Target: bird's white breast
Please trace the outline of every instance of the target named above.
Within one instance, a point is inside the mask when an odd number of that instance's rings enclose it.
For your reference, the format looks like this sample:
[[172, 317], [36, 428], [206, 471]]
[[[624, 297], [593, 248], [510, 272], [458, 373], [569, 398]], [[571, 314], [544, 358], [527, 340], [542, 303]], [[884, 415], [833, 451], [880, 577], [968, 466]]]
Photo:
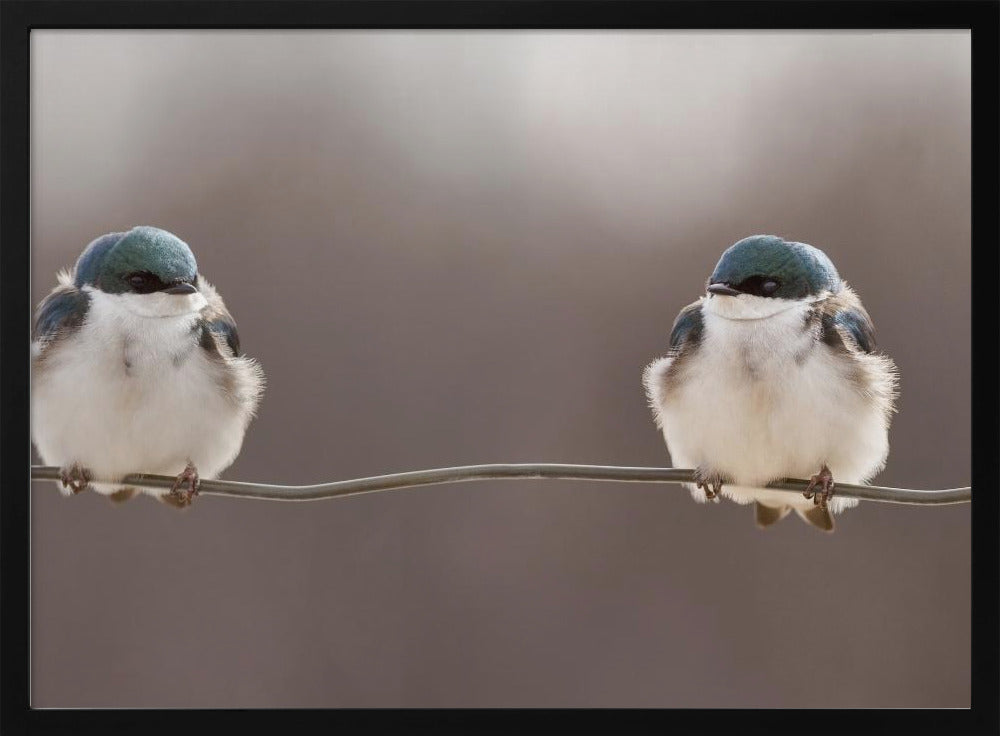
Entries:
[[[699, 467], [732, 478], [736, 483], [723, 486], [722, 493], [740, 503], [758, 500], [774, 506], [789, 505], [806, 508], [813, 503], [799, 495], [776, 491], [756, 491], [746, 486], [759, 486], [784, 477], [808, 478], [826, 464], [837, 482], [862, 483], [883, 465], [888, 449], [886, 421], [882, 409], [863, 394], [852, 374], [851, 358], [835, 352], [804, 328], [810, 304], [743, 296], [738, 298], [716, 297], [702, 300], [703, 343], [695, 353], [685, 357], [672, 381], [665, 378], [674, 357], [663, 358], [648, 367], [646, 385], [675, 467]], [[857, 503], [854, 499], [833, 497], [831, 508], [836, 511]], [[742, 310], [736, 305], [737, 299], [749, 302]], [[703, 492], [692, 492], [696, 500], [704, 500]]]
[[[48, 350], [41, 365], [32, 365], [32, 434], [44, 463], [65, 467], [76, 462], [91, 470], [96, 478], [112, 480], [133, 472], [178, 474], [189, 461], [194, 462], [203, 478], [210, 478], [230, 464], [239, 450], [250, 413], [223, 390], [220, 380], [221, 365], [200, 348], [194, 328], [205, 299], [199, 294], [188, 296], [162, 295], [164, 303], [159, 306], [138, 295], [111, 295], [90, 289], [90, 310], [79, 330]], [[109, 492], [115, 488], [97, 485], [97, 490]]]

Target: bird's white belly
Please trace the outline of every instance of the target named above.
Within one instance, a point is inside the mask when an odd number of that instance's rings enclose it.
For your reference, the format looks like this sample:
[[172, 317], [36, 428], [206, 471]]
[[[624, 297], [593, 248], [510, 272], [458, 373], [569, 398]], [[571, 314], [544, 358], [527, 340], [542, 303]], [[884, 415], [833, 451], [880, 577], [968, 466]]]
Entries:
[[[745, 324], [707, 315], [706, 340], [683, 368], [683, 376], [662, 399], [658, 416], [675, 467], [698, 467], [731, 478], [735, 483], [723, 486], [722, 493], [739, 504], [757, 500], [773, 506], [790, 505], [805, 509], [813, 504], [799, 494], [752, 489], [783, 477], [808, 478], [827, 464], [836, 482], [861, 483], [882, 466], [888, 449], [886, 424], [880, 409], [862, 395], [848, 375], [847, 367], [822, 343], [811, 346], [792, 319]], [[832, 509], [837, 511], [857, 503], [854, 499], [834, 497]], [[703, 491], [691, 489], [696, 500], [705, 500]]]
[[[134, 472], [177, 474], [193, 461], [202, 477], [211, 478], [231, 463], [241, 447], [246, 418], [219, 385], [217, 367], [190, 336], [191, 319], [145, 319], [139, 330], [123, 331], [122, 325], [86, 324], [47, 358], [44, 368], [34, 372], [32, 384], [32, 435], [44, 463], [65, 467], [76, 462], [90, 470], [97, 480], [113, 480]], [[117, 487], [97, 485], [96, 490], [110, 493]]]

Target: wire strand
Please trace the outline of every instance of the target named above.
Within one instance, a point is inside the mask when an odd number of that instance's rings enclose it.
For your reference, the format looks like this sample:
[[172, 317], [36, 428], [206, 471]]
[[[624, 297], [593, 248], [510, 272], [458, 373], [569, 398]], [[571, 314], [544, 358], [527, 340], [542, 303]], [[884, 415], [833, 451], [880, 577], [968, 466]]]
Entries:
[[[369, 493], [459, 482], [510, 479], [551, 479], [613, 482], [681, 484], [693, 482], [694, 470], [669, 468], [603, 466], [543, 463], [490, 464], [431, 469], [308, 485], [282, 485], [220, 480], [201, 480], [198, 494], [240, 498], [281, 501], [312, 501], [355, 496]], [[915, 505], [944, 505], [972, 502], [971, 487], [936, 490], [921, 490], [846, 484], [837, 484], [834, 492], [838, 496], [884, 503]], [[169, 488], [176, 482], [174, 477], [149, 474], [132, 474], [114, 482], [118, 485], [149, 488]], [[802, 493], [809, 483], [803, 479], [786, 479], [769, 485], [766, 489]], [[31, 466], [31, 479], [60, 481], [60, 468], [48, 466]]]

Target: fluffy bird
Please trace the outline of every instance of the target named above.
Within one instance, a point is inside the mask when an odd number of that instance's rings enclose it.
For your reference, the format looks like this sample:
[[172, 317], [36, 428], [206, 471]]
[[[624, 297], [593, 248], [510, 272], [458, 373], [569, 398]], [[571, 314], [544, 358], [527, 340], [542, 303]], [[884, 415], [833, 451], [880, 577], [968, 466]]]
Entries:
[[[897, 370], [891, 359], [876, 352], [873, 323], [855, 292], [842, 280], [830, 259], [818, 248], [767, 234], [741, 239], [724, 252], [707, 283], [706, 295], [681, 310], [672, 327], [668, 353], [645, 368], [643, 381], [650, 404], [675, 466], [695, 468], [696, 483], [688, 485], [696, 501], [717, 500], [720, 494], [740, 504], [754, 503], [757, 524], [762, 528], [781, 520], [792, 508], [803, 520], [825, 531], [834, 531], [833, 515], [857, 504], [857, 499], [833, 496], [835, 478], [842, 483], [864, 483], [884, 466], [889, 449], [888, 430], [896, 396]], [[782, 478], [811, 478], [807, 491], [801, 495], [759, 488]]]
[[139, 472], [178, 476], [172, 488], [146, 490], [161, 500], [182, 507], [190, 504], [201, 478], [212, 478], [231, 464], [240, 451], [244, 435], [263, 392], [264, 375], [257, 362], [242, 355], [236, 325], [216, 291], [198, 272], [195, 257], [186, 243], [167, 231], [144, 226], [100, 236], [85, 248], [71, 272], [59, 272], [57, 285], [39, 305], [34, 318], [31, 367], [31, 420], [33, 441], [44, 463], [61, 467], [63, 492], [69, 495], [89, 487], [118, 501], [131, 498], [138, 491], [115, 482], [127, 474]]

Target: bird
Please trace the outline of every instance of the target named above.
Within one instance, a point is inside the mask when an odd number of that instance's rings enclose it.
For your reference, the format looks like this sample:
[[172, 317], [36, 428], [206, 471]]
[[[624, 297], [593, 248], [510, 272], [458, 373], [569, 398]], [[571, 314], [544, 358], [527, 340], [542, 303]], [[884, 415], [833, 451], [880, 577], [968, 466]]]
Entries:
[[[706, 293], [680, 311], [673, 324], [666, 355], [651, 362], [642, 372], [646, 396], [675, 466], [694, 468], [694, 483], [686, 485], [697, 502], [718, 501], [720, 495], [740, 504], [755, 504], [755, 520], [760, 529], [771, 526], [793, 510], [806, 522], [828, 533], [835, 529], [833, 515], [857, 505], [859, 500], [835, 495], [835, 483], [863, 484], [884, 467], [889, 451], [888, 432], [898, 393], [898, 371], [892, 359], [876, 350], [874, 323], [854, 290], [842, 279], [829, 257], [819, 248], [773, 235], [755, 235], [739, 240], [724, 251], [706, 284]], [[784, 478], [810, 478], [803, 495], [761, 487]]]
[[31, 425], [33, 442], [43, 463], [59, 467], [62, 491], [67, 497], [88, 488], [119, 502], [134, 497], [138, 489], [121, 484], [123, 476], [139, 472], [177, 476], [171, 489], [143, 489], [161, 501], [182, 508], [190, 506], [203, 478], [213, 478], [231, 464], [240, 452], [244, 436], [263, 394], [265, 376], [258, 362], [243, 355], [235, 321], [213, 286], [200, 274], [190, 246], [173, 233], [151, 226], [104, 234], [88, 244], [71, 269], [57, 273], [57, 284], [39, 304], [34, 315], [31, 350]]

